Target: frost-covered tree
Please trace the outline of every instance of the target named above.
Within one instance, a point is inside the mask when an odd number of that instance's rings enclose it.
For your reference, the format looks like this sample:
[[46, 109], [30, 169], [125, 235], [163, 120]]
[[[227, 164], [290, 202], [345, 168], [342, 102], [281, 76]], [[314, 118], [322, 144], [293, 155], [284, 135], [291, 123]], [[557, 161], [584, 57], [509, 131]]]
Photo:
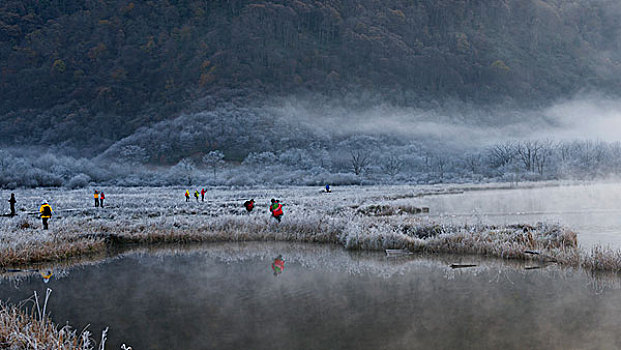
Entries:
[[211, 151], [207, 154], [203, 156], [202, 160], [204, 164], [211, 168], [213, 171], [213, 177], [215, 180], [217, 169], [220, 167], [224, 164], [224, 153], [218, 150], [214, 150], [216, 151]]
[[131, 164], [142, 164], [148, 160], [148, 156], [146, 150], [142, 147], [135, 145], [126, 145], [121, 148], [120, 153], [121, 159]]
[[242, 164], [252, 166], [257, 166], [255, 165], [263, 166], [267, 166], [272, 165], [276, 163], [278, 159], [274, 153], [270, 152], [264, 152], [256, 153], [252, 152], [245, 158]]
[[170, 179], [173, 184], [179, 184], [192, 185], [194, 177], [194, 173], [196, 169], [193, 163], [190, 159], [185, 158], [180, 161], [174, 166], [170, 168], [169, 173]]
[[402, 169], [403, 165], [403, 161], [398, 157], [394, 155], [389, 155], [389, 156], [385, 158], [382, 162], [380, 167], [383, 172], [391, 177], [393, 177], [400, 173]]
[[360, 150], [352, 150], [350, 154], [351, 154], [351, 164], [354, 174], [358, 176], [362, 174], [366, 170], [369, 165], [369, 155], [367, 152]]

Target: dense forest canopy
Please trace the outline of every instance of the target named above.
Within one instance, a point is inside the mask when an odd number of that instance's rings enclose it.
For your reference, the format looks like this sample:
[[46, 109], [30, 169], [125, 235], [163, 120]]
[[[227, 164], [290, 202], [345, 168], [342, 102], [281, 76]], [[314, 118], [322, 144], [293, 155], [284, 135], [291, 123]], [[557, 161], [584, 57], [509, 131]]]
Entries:
[[[57, 154], [106, 160], [130, 153], [129, 158], [155, 166], [176, 164], [185, 158], [199, 160], [210, 152], [221, 151], [226, 161], [241, 162], [253, 153], [278, 152], [283, 148], [314, 149], [314, 157], [363, 135], [393, 146], [421, 145], [425, 140], [415, 140], [397, 122], [432, 123], [437, 118], [467, 126], [469, 122], [497, 126], [533, 115], [520, 111], [544, 109], [558, 100], [588, 91], [615, 97], [621, 87], [621, 5], [615, 0], [175, 0], [149, 1], [109, 0], [5, 0], [0, 3], [0, 146], [45, 146]], [[391, 125], [375, 123], [390, 107], [405, 110]], [[316, 110], [300, 112], [300, 105], [312, 106]], [[402, 134], [374, 131], [391, 128]], [[517, 113], [496, 112], [509, 108]]]

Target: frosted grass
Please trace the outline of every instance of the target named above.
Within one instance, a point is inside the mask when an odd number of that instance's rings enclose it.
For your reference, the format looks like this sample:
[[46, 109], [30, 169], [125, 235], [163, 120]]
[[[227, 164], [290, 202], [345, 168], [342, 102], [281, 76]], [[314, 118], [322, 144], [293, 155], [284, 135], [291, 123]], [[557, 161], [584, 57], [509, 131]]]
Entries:
[[[493, 227], [484, 225], [450, 226], [432, 221], [423, 214], [412, 214], [412, 208], [424, 206], [424, 194], [453, 193], [473, 188], [459, 185], [446, 187], [438, 186], [355, 186], [340, 188], [329, 194], [313, 187], [251, 188], [209, 188], [204, 202], [184, 202], [185, 187], [147, 188], [96, 188], [104, 191], [107, 197], [104, 208], [94, 208], [91, 190], [38, 189], [17, 191], [19, 217], [0, 219], [0, 267], [59, 261], [80, 257], [103, 254], [110, 245], [131, 243], [140, 244], [240, 241], [276, 241], [326, 243], [337, 244], [351, 250], [407, 249], [414, 252], [472, 254], [510, 259], [546, 259], [572, 266], [580, 265], [580, 255], [577, 250], [576, 234], [567, 229], [554, 225]], [[36, 213], [40, 199], [47, 199], [55, 210], [49, 231], [42, 231]], [[285, 215], [281, 224], [275, 224], [270, 220], [267, 208], [271, 198], [278, 198], [284, 203]], [[242, 207], [242, 202], [253, 197], [258, 205], [254, 211], [248, 215]], [[360, 208], [380, 206], [386, 210], [383, 216], [370, 215]], [[600, 270], [604, 265], [583, 263], [584, 267], [593, 266]], [[527, 250], [539, 251], [540, 255], [526, 254]], [[489, 184], [480, 187], [484, 189], [497, 187]]]
[[30, 309], [13, 305], [8, 305], [0, 301], [0, 348], [5, 349], [52, 349], [75, 350], [104, 350], [107, 336], [107, 327], [102, 333], [100, 344], [98, 348], [92, 337], [92, 333], [86, 329], [79, 332], [68, 325], [60, 327], [53, 323], [46, 311], [48, 301], [52, 291], [49, 287], [43, 300], [35, 293], [32, 299], [33, 305]]

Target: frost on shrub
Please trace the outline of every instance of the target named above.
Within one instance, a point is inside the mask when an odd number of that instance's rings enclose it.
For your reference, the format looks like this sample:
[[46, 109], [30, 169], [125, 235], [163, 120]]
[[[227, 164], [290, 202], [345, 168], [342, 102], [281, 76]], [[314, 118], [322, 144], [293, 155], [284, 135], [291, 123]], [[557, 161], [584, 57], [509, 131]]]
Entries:
[[87, 187], [91, 179], [88, 175], [81, 173], [71, 178], [67, 184], [67, 187], [73, 189], [78, 188], [82, 188]]
[[264, 152], [256, 153], [252, 152], [243, 160], [242, 164], [248, 166], [263, 166], [272, 165], [276, 163], [278, 159], [274, 153], [270, 152]]
[[234, 173], [227, 179], [226, 184], [226, 185], [233, 186], [256, 185], [257, 181], [256, 180], [256, 175], [255, 175], [251, 173], [244, 172], [240, 172], [238, 173]]

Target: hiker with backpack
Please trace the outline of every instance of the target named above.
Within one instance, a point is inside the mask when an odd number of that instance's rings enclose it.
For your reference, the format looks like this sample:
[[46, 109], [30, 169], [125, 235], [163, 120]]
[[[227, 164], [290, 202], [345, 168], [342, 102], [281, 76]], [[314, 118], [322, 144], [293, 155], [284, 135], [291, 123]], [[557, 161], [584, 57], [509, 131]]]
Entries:
[[39, 209], [41, 220], [42, 218], [43, 229], [46, 230], [48, 229], [48, 220], [51, 218], [52, 214], [52, 209], [51, 207], [45, 199], [41, 203], [40, 211]]
[[250, 199], [252, 200], [245, 201], [243, 204], [247, 212], [248, 213], [249, 213], [253, 210], [254, 206], [254, 199]]
[[273, 218], [279, 223], [281, 222], [281, 218], [283, 214], [282, 205], [279, 201], [275, 199], [271, 199], [271, 204], [269, 209], [271, 213]]

